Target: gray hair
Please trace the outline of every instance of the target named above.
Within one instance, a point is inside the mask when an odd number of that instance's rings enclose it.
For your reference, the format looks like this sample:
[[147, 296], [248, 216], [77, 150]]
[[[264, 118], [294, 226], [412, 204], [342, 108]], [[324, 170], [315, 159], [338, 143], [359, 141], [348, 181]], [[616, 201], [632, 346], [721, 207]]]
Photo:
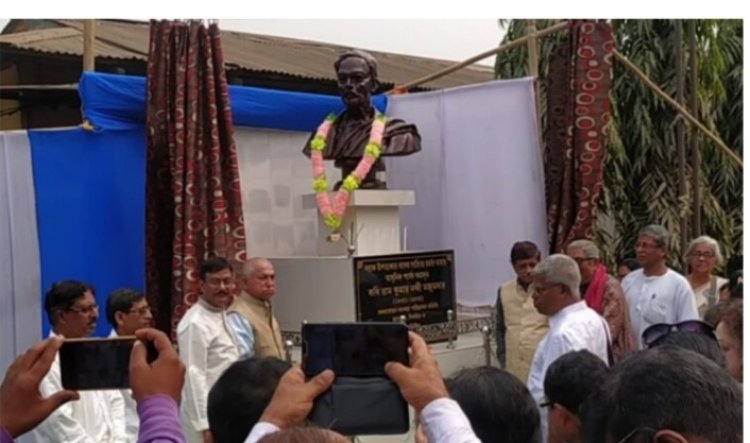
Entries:
[[255, 257], [248, 259], [244, 264], [242, 268], [242, 275], [246, 277], [252, 276], [255, 272], [258, 264], [265, 263], [272, 263], [267, 258], [261, 257]]
[[688, 246], [685, 254], [683, 258], [687, 262], [697, 246], [702, 245], [708, 245], [712, 249], [715, 256], [717, 260], [717, 266], [723, 262], [723, 256], [721, 252], [720, 246], [716, 240], [709, 236], [704, 235], [696, 238], [691, 241]]
[[550, 284], [560, 284], [568, 288], [576, 299], [580, 299], [580, 293], [579, 289], [581, 278], [579, 268], [576, 262], [571, 258], [563, 254], [553, 254], [542, 260], [534, 269], [532, 273], [534, 277], [540, 277]]
[[646, 226], [639, 231], [638, 236], [646, 236], [651, 237], [654, 241], [657, 247], [666, 247], [669, 242], [669, 233], [663, 226], [655, 224]]
[[589, 240], [583, 239], [575, 240], [568, 244], [567, 249], [580, 249], [583, 251], [585, 258], [596, 259], [600, 259], [600, 254], [599, 249], [595, 243]]
[[365, 51], [357, 49], [352, 49], [341, 53], [334, 63], [334, 67], [337, 72], [340, 65], [344, 59], [351, 57], [355, 57], [363, 59], [367, 63], [369, 67], [371, 76], [376, 81], [378, 77], [378, 64], [376, 59], [369, 53]]

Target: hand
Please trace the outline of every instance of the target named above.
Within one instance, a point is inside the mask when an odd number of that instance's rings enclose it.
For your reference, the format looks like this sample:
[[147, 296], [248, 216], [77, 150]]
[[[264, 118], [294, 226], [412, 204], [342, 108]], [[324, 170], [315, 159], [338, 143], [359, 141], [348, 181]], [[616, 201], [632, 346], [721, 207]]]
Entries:
[[78, 393], [70, 390], [64, 390], [57, 392], [48, 398], [43, 398], [39, 390], [39, 385], [50, 369], [54, 361], [56, 354], [63, 342], [63, 337], [57, 336], [38, 343], [28, 350], [10, 366], [0, 387], [0, 423], [10, 434], [14, 438], [19, 436], [34, 428], [57, 409], [61, 405], [69, 401], [79, 399]]
[[270, 402], [264, 411], [259, 421], [271, 423], [282, 429], [298, 424], [304, 421], [312, 409], [315, 398], [327, 390], [333, 382], [335, 377], [333, 371], [327, 369], [306, 382], [303, 371], [297, 366], [292, 366], [281, 378]]
[[430, 352], [424, 340], [417, 334], [409, 331], [409, 338], [411, 350], [409, 368], [398, 362], [388, 362], [385, 366], [385, 373], [398, 385], [403, 396], [408, 403], [413, 406], [418, 414], [429, 403], [439, 398], [448, 397], [448, 393], [438, 366], [437, 362]]
[[[163, 332], [152, 328], [136, 330], [135, 334], [138, 339], [135, 344], [131, 353], [130, 364], [130, 382], [133, 393], [133, 398], [138, 402], [149, 396], [160, 394], [170, 396], [179, 404], [185, 375], [185, 368], [168, 338]], [[147, 349], [143, 342], [153, 342], [159, 357], [149, 365], [147, 361]]]

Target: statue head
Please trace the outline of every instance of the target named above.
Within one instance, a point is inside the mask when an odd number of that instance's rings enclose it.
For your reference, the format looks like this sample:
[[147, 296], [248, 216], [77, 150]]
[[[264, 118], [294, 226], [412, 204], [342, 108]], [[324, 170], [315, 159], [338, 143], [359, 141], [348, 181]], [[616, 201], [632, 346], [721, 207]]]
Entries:
[[337, 59], [334, 64], [334, 68], [336, 69], [339, 92], [345, 105], [349, 109], [366, 109], [371, 107], [370, 97], [378, 89], [379, 85], [377, 77], [377, 62], [372, 55], [364, 51], [354, 49], [343, 52]]

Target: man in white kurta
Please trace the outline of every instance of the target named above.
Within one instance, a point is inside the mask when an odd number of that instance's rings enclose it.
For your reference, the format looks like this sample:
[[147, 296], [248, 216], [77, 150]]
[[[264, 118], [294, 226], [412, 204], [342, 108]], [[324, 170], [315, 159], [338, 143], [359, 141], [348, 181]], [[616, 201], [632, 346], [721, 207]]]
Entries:
[[186, 375], [181, 404], [181, 417], [187, 440], [191, 442], [208, 442], [209, 426], [207, 412], [207, 400], [210, 389], [226, 368], [239, 359], [241, 355], [239, 339], [227, 319], [227, 308], [232, 302], [235, 285], [233, 271], [228, 262], [222, 258], [210, 258], [203, 263], [200, 270], [202, 292], [197, 303], [190, 308], [179, 322], [177, 329], [178, 345], [180, 358], [186, 367]]
[[[136, 330], [152, 326], [152, 313], [144, 294], [135, 290], [127, 288], [115, 289], [108, 297], [106, 307], [106, 318], [113, 328], [109, 337], [133, 336]], [[140, 422], [137, 412], [137, 406], [130, 389], [119, 390], [122, 396], [124, 404], [125, 430], [127, 441], [133, 443], [137, 441]]]
[[658, 225], [650, 225], [640, 230], [636, 245], [636, 257], [643, 268], [632, 272], [623, 279], [622, 285], [629, 309], [632, 328], [638, 349], [644, 349], [642, 334], [651, 325], [660, 323], [675, 324], [683, 321], [699, 319], [694, 296], [690, 285], [686, 278], [666, 266], [667, 247], [669, 236], [667, 230]]
[[541, 261], [533, 271], [534, 279], [533, 301], [538, 313], [549, 316], [549, 330], [537, 347], [532, 362], [527, 385], [539, 408], [543, 443], [548, 443], [548, 408], [539, 406], [545, 401], [544, 390], [544, 379], [548, 368], [557, 358], [571, 351], [588, 350], [608, 364], [609, 331], [606, 321], [586, 304], [580, 297], [580, 274], [577, 263], [569, 257], [561, 254], [555, 254]]
[[[106, 391], [79, 391], [80, 399], [65, 403], [34, 429], [31, 435], [31, 440], [40, 443], [124, 443], [128, 441], [125, 434], [124, 409], [123, 398], [117, 390]], [[75, 281], [61, 281], [53, 284], [45, 298], [45, 308], [52, 327], [51, 335], [62, 335], [68, 338], [79, 338], [88, 336], [94, 331], [98, 317], [98, 309], [94, 295], [94, 290], [90, 285]], [[42, 381], [39, 388], [42, 395], [48, 397], [62, 389], [59, 359], [59, 352], [49, 372]]]

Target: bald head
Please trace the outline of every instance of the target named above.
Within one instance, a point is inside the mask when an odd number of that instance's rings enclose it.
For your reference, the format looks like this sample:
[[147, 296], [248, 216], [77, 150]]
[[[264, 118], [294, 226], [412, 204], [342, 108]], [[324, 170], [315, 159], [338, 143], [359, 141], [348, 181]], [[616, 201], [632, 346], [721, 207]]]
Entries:
[[244, 264], [243, 269], [243, 279], [245, 290], [249, 295], [260, 300], [266, 301], [271, 299], [275, 294], [275, 270], [273, 265], [267, 258], [257, 257], [251, 259]]

